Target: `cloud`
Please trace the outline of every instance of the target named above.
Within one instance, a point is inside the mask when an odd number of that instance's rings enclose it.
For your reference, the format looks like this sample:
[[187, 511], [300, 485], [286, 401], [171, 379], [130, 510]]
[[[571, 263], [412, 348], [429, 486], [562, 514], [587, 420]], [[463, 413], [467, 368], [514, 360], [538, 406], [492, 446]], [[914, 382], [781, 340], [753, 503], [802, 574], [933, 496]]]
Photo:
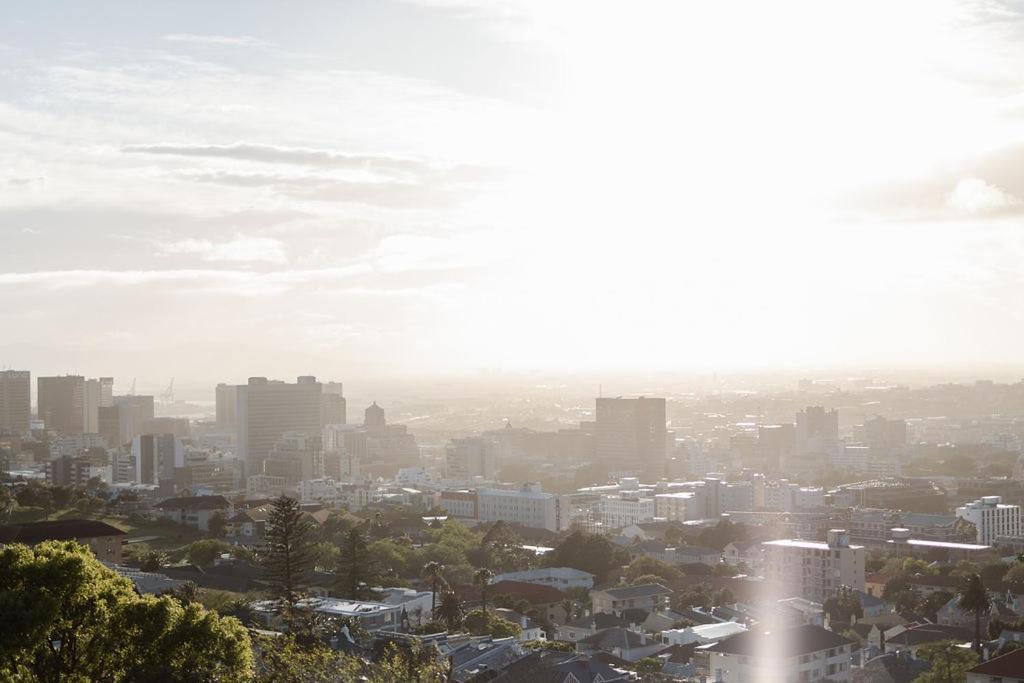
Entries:
[[976, 177], [960, 179], [949, 195], [946, 202], [949, 207], [962, 214], [973, 215], [999, 213], [1022, 206], [1021, 200], [998, 187]]
[[416, 160], [390, 156], [364, 155], [349, 155], [330, 151], [305, 148], [285, 147], [253, 143], [237, 143], [226, 145], [182, 145], [166, 144], [132, 145], [122, 148], [123, 152], [160, 155], [171, 155], [204, 158], [221, 158], [266, 163], [282, 163], [336, 169], [375, 171], [396, 174], [423, 174], [435, 171], [431, 166]]
[[273, 43], [250, 36], [237, 36], [206, 34], [177, 33], [162, 35], [162, 40], [173, 42], [210, 45], [245, 47], [274, 47]]
[[208, 240], [189, 239], [162, 244], [160, 249], [166, 254], [192, 254], [199, 255], [207, 261], [287, 263], [287, 259], [280, 241], [272, 238], [237, 235], [233, 240], [220, 243], [214, 243]]

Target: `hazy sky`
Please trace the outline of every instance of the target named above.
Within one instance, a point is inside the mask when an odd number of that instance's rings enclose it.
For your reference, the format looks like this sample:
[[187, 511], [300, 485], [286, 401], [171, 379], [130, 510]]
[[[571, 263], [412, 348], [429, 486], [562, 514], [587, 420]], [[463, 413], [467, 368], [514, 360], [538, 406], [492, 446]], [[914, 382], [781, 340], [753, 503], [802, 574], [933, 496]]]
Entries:
[[796, 365], [980, 365], [1020, 362], [1024, 325], [1024, 7], [1021, 2], [564, 2], [557, 0], [337, 0], [318, 2], [28, 2], [0, 4], [0, 366], [55, 372], [240, 380], [248, 375], [345, 377], [411, 371], [474, 372], [481, 368], [572, 370], [728, 369]]

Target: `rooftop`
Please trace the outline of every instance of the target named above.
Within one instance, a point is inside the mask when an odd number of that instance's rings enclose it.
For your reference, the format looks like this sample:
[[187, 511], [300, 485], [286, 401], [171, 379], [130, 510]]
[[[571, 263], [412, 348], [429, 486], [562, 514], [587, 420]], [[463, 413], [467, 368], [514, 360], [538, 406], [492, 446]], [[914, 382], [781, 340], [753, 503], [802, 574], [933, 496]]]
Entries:
[[1022, 677], [1024, 670], [1024, 649], [1018, 649], [1005, 654], [991, 659], [978, 665], [973, 668], [969, 669], [967, 673], [986, 675], [992, 677]]
[[0, 543], [15, 543], [34, 544], [49, 540], [73, 540], [81, 538], [89, 538], [119, 536], [125, 536], [126, 532], [102, 521], [82, 519], [65, 519], [52, 521], [30, 522], [4, 526], [0, 526]]
[[795, 539], [779, 539], [781, 540], [767, 541], [763, 542], [762, 545], [771, 546], [824, 550], [837, 549], [841, 547], [848, 547], [852, 549], [859, 549], [865, 546], [851, 544], [848, 546], [831, 546], [825, 542], [810, 541]]
[[731, 636], [707, 648], [708, 651], [729, 654], [753, 656], [757, 657], [769, 654], [773, 656], [793, 657], [852, 644], [851, 640], [815, 625], [803, 625], [771, 632], [761, 631], [749, 631]]
[[655, 595], [668, 595], [673, 593], [672, 590], [659, 584], [645, 584], [641, 585], [607, 589], [601, 592], [608, 594], [614, 598], [624, 599], [650, 596]]
[[224, 496], [218, 495], [211, 495], [207, 496], [190, 496], [166, 499], [154, 506], [159, 509], [177, 509], [208, 510], [223, 509], [230, 508], [231, 504]]

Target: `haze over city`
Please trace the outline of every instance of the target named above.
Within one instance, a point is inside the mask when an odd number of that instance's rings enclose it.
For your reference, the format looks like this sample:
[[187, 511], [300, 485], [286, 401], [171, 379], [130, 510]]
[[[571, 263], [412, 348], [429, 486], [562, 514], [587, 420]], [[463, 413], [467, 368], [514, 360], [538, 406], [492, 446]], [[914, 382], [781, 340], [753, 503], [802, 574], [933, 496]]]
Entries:
[[0, 682], [455, 683], [1024, 683], [1024, 4], [1019, 0], [812, 1], [336, 0], [173, 2], [11, 0], [0, 5]]
[[0, 31], [4, 68], [0, 74], [0, 231], [0, 299], [7, 312], [0, 352], [7, 366], [139, 376], [152, 383], [267, 374], [475, 374], [483, 369], [571, 372], [771, 370], [785, 368], [1019, 368], [1023, 187], [1015, 162], [1021, 143], [1022, 20], [1010, 3], [868, 2], [839, 8], [811, 2], [742, 3], [742, 11], [709, 3], [641, 2], [628, 9], [606, 3], [423, 1], [412, 2], [262, 3], [133, 7], [120, 3], [7, 2]]

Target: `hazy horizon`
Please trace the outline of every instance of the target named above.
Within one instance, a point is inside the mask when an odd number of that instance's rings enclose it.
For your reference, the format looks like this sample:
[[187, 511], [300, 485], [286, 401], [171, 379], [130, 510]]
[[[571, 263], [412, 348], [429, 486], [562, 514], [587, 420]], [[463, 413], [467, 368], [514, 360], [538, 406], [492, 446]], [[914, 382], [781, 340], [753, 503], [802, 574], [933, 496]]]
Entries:
[[477, 377], [484, 372], [582, 377], [656, 373], [797, 373], [818, 368], [882, 368], [986, 377], [986, 367], [1014, 377], [1024, 336], [1024, 180], [1016, 163], [1024, 144], [1024, 12], [1010, 2], [866, 2], [842, 7], [810, 2], [748, 3], [724, 6], [650, 2], [621, 6], [564, 1], [377, 0], [336, 3], [178, 3], [144, 8], [126, 3], [10, 2], [0, 9], [0, 236], [0, 302], [5, 310], [0, 365], [45, 374], [108, 374], [158, 390], [173, 376], [182, 384], [315, 374], [322, 378]]

